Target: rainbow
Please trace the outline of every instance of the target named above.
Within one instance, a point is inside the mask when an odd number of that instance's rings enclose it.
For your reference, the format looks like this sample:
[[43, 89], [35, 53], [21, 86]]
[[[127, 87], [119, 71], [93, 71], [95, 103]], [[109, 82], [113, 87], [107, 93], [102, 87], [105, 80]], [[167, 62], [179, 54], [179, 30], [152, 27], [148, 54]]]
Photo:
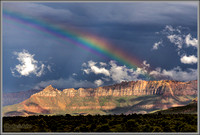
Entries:
[[[5, 9], [3, 9], [3, 16], [9, 19], [19, 23], [27, 25], [36, 29], [54, 36], [58, 38], [66, 41], [72, 44], [80, 47], [102, 57], [107, 58], [113, 59], [120, 62], [120, 63], [124, 64], [129, 67], [134, 69], [136, 71], [137, 67], [141, 68], [141, 64], [142, 62], [132, 56], [132, 57], [120, 49], [115, 47], [115, 46], [110, 44], [106, 41], [105, 40], [98, 37], [85, 32], [84, 33], [76, 29], [76, 30], [64, 27], [64, 28], [53, 25], [51, 22], [42, 20], [37, 18], [33, 18], [23, 14], [15, 12]], [[148, 73], [144, 73], [144, 75], [148, 78], [152, 78]]]

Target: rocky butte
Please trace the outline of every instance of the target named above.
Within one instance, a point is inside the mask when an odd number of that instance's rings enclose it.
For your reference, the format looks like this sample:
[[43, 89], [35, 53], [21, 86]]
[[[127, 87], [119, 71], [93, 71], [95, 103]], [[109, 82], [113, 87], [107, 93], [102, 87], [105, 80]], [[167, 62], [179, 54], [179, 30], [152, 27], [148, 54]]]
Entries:
[[186, 105], [187, 103], [191, 102], [193, 98], [197, 97], [197, 80], [185, 82], [174, 81], [172, 80], [148, 81], [143, 80], [124, 82], [117, 84], [95, 88], [80, 88], [76, 90], [75, 88], [64, 89], [61, 91], [54, 88], [50, 85], [43, 90], [33, 95], [28, 99], [18, 104], [3, 107], [3, 114], [8, 116], [19, 115], [54, 114], [67, 114], [65, 113], [74, 114], [118, 114], [123, 113], [127, 114], [132, 113], [147, 113], [158, 110], [167, 109], [171, 107], [180, 106]]
[[82, 97], [93, 96], [97, 97], [102, 96], [129, 96], [133, 95], [137, 96], [148, 95], [173, 95], [171, 96], [178, 95], [197, 95], [197, 81], [183, 82], [174, 81], [170, 80], [152, 81], [148, 81], [141, 80], [137, 81], [123, 82], [122, 83], [109, 86], [99, 87], [94, 89], [90, 88], [88, 89], [80, 88], [77, 90], [76, 90], [73, 88], [68, 89], [64, 89], [63, 92], [64, 94], [65, 92], [66, 96], [73, 97], [76, 95]]

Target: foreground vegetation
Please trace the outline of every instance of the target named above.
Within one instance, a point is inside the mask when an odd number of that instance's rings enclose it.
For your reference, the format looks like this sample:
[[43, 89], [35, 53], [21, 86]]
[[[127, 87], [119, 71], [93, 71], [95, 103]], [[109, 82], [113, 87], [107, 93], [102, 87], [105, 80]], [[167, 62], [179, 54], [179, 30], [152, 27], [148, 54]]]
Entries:
[[122, 115], [124, 114], [118, 115], [89, 115], [85, 116], [81, 115], [76, 116], [72, 116], [68, 114], [64, 115], [50, 116], [43, 116], [41, 115], [37, 116], [19, 117], [21, 116], [11, 117], [3, 117], [3, 132], [197, 132], [197, 114], [163, 114], [160, 113], [156, 114], [143, 114]]

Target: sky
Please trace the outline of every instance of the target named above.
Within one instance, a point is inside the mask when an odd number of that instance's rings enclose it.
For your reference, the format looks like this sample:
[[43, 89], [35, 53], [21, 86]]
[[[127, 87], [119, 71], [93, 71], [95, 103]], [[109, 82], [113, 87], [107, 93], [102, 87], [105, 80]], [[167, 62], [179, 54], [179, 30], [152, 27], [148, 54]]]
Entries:
[[179, 81], [189, 81], [197, 79], [197, 65], [198, 61], [197, 52], [198, 43], [197, 38], [197, 16], [198, 2], [183, 2], [178, 2], [51, 2], [3, 2], [2, 30], [3, 84], [3, 92], [15, 92], [33, 89], [41, 89], [51, 84], [54, 88], [63, 88], [96, 87], [115, 84], [124, 81], [151, 80], [163, 80], [167, 79]]

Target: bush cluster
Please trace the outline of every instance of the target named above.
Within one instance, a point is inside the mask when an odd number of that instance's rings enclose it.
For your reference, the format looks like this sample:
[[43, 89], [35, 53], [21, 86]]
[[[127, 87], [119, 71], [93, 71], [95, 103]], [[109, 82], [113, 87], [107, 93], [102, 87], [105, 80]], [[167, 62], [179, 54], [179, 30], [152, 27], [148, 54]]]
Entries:
[[118, 115], [89, 115], [85, 116], [81, 115], [76, 116], [72, 116], [68, 114], [64, 115], [48, 116], [38, 115], [40, 116], [34, 116], [22, 117], [18, 116], [14, 117], [3, 117], [3, 131], [6, 132], [197, 132], [197, 114], [163, 114], [159, 113], [157, 114], [140, 114], [122, 115], [124, 114]]

